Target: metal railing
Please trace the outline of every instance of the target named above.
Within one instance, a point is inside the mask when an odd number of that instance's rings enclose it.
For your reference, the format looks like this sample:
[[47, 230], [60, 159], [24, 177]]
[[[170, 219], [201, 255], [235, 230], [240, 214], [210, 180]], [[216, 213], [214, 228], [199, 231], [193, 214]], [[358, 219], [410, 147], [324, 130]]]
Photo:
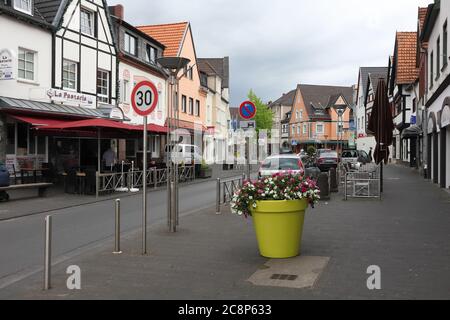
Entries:
[[365, 167], [365, 168], [372, 171], [364, 171], [360, 170], [351, 172], [346, 172], [344, 178], [344, 199], [346, 200], [349, 198], [377, 198], [381, 199], [381, 186], [380, 171], [378, 166]]
[[[138, 188], [143, 186], [143, 171], [131, 171], [123, 173], [96, 173], [96, 194], [97, 198], [101, 193], [111, 193], [117, 191], [125, 192], [132, 188]], [[156, 188], [167, 183], [167, 169], [165, 168], [160, 169], [152, 168], [147, 171], [146, 178], [147, 185], [151, 185]], [[195, 166], [183, 166], [178, 168], [179, 173], [178, 177], [180, 182], [187, 182], [195, 179]]]
[[223, 179], [218, 178], [216, 181], [216, 214], [221, 214], [221, 205], [228, 204], [231, 200], [236, 191], [242, 187], [245, 179], [245, 175], [235, 178]]

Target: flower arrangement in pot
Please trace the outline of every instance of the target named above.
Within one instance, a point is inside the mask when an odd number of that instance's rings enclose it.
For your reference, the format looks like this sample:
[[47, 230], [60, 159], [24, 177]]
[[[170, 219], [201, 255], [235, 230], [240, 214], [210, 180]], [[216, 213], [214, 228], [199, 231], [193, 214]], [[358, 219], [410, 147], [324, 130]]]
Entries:
[[265, 257], [272, 258], [288, 258], [300, 255], [301, 241], [305, 212], [308, 206], [314, 207], [320, 198], [320, 191], [314, 180], [291, 172], [286, 173], [278, 173], [270, 177], [264, 177], [254, 181], [244, 181], [243, 185], [234, 195], [231, 202], [232, 212], [247, 217], [252, 216], [256, 233], [260, 254]]

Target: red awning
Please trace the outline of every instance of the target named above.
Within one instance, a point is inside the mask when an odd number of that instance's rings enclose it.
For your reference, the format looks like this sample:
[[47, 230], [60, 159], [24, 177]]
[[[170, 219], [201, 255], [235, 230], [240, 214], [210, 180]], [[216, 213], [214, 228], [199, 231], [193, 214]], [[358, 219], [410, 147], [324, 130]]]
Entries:
[[45, 128], [49, 126], [61, 125], [61, 124], [69, 122], [71, 122], [67, 120], [55, 119], [44, 118], [38, 117], [21, 116], [17, 115], [8, 115], [11, 117], [15, 119], [29, 124], [33, 126], [41, 128]]
[[[66, 129], [85, 128], [103, 128], [124, 130], [135, 131], [143, 131], [143, 125], [133, 125], [111, 120], [105, 119], [88, 119], [90, 120], [70, 121], [59, 123], [47, 127], [44, 129], [58, 129], [62, 130]], [[165, 133], [167, 132], [167, 128], [153, 124], [149, 124], [147, 127], [148, 131], [152, 132]]]

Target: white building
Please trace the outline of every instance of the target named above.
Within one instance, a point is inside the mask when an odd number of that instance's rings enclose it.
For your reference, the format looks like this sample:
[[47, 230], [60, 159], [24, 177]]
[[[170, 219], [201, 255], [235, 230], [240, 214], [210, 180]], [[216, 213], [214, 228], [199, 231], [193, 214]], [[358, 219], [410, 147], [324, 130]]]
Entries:
[[[69, 168], [82, 167], [95, 167], [98, 157], [97, 140], [90, 134], [85, 132], [83, 137], [73, 133], [45, 130], [47, 126], [60, 122], [100, 118], [119, 117], [123, 120], [123, 114], [115, 107], [117, 100], [117, 72], [116, 50], [111, 28], [111, 23], [105, 0], [66, 0], [13, 0], [0, 3], [0, 31], [2, 59], [0, 70], [0, 109], [2, 138], [0, 144], [0, 161], [6, 161], [8, 168], [13, 171], [26, 167], [40, 167], [45, 163], [60, 172]], [[110, 140], [104, 140], [101, 150], [109, 148]]]
[[412, 116], [415, 105], [415, 94], [414, 92], [415, 84], [419, 77], [419, 70], [416, 65], [417, 51], [417, 32], [397, 32], [396, 37], [393, 57], [389, 66], [388, 77], [388, 92], [393, 111], [394, 125], [395, 125], [392, 158], [398, 162], [407, 164], [412, 167], [417, 167], [416, 147], [417, 145], [415, 139], [404, 139], [403, 135], [403, 131], [411, 126]]
[[207, 88], [206, 105], [206, 112], [205, 125], [207, 128], [207, 133], [204, 138], [205, 142], [205, 158], [208, 162], [212, 162], [215, 158], [218, 161], [225, 160], [226, 154], [228, 147], [227, 143], [231, 118], [229, 102], [230, 97], [229, 82], [229, 57], [222, 58], [197, 58], [201, 80], [202, 87]]
[[[167, 115], [167, 109], [168, 98], [166, 93], [168, 89], [167, 75], [161, 66], [157, 64], [156, 60], [162, 56], [165, 46], [148, 35], [128, 23], [124, 19], [124, 9], [122, 5], [117, 5], [110, 8], [113, 24], [116, 44], [118, 48], [119, 56], [118, 76], [119, 80], [119, 94], [118, 105], [131, 124], [143, 125], [143, 117], [136, 114], [131, 105], [131, 94], [135, 85], [141, 81], [151, 81], [157, 88], [159, 96], [157, 107], [148, 117], [148, 123], [151, 124], [149, 131], [149, 159], [159, 159], [163, 154], [162, 149], [165, 143], [165, 135], [166, 129], [164, 126]], [[125, 141], [121, 141], [122, 147], [120, 148], [126, 154], [121, 156], [131, 159], [142, 154], [142, 142], [134, 139]]]
[[450, 0], [444, 0], [440, 1], [436, 0], [434, 4], [429, 6], [425, 23], [424, 29], [421, 35], [421, 40], [428, 43], [427, 53], [428, 59], [427, 77], [428, 81], [427, 90], [428, 90], [426, 107], [428, 120], [426, 133], [428, 142], [427, 155], [430, 176], [434, 183], [438, 183], [442, 188], [450, 188], [450, 86], [450, 76], [448, 34], [448, 25], [450, 14]]
[[356, 104], [354, 115], [356, 130], [356, 141], [357, 149], [363, 150], [368, 154], [371, 147], [375, 151], [376, 142], [373, 136], [367, 133], [368, 116], [370, 112], [370, 108], [373, 104], [374, 96], [373, 88], [372, 84], [369, 80], [373, 77], [381, 74], [385, 74], [387, 78], [387, 67], [360, 67], [358, 75], [358, 81], [355, 104]]

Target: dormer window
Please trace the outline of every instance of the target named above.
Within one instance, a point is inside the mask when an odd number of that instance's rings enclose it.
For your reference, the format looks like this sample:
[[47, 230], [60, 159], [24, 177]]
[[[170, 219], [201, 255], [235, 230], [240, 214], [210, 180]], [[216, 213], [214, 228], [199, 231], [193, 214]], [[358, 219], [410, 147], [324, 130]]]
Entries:
[[27, 14], [32, 15], [32, 0], [14, 0], [14, 9], [23, 12]]

